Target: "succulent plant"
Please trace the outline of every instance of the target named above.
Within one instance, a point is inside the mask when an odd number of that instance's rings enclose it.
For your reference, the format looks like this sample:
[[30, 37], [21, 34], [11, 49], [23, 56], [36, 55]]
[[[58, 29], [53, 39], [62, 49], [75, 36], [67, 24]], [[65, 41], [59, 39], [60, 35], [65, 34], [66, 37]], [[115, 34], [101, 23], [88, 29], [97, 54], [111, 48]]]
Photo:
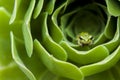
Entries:
[[120, 1], [118, 0], [60, 0], [62, 1], [54, 0], [0, 0], [0, 80], [119, 80], [120, 78], [120, 60], [119, 62], [120, 56], [120, 16]]

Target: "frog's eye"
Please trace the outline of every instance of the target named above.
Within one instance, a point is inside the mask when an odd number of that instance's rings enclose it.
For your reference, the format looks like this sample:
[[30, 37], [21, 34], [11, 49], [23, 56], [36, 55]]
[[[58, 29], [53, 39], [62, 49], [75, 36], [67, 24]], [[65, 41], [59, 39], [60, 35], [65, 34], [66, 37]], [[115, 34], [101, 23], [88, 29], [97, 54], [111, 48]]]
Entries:
[[91, 35], [90, 40], [93, 40], [93, 36], [92, 37]]
[[80, 36], [79, 39], [82, 40], [84, 39]]

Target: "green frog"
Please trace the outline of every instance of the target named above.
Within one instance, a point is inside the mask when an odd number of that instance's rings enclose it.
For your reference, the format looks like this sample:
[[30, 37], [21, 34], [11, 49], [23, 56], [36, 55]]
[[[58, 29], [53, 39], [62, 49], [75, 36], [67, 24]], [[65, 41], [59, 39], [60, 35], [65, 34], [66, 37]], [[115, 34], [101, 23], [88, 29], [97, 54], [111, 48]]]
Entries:
[[83, 46], [87, 45], [88, 46], [93, 44], [93, 36], [86, 32], [81, 32], [81, 33], [77, 35], [77, 41], [78, 45]]

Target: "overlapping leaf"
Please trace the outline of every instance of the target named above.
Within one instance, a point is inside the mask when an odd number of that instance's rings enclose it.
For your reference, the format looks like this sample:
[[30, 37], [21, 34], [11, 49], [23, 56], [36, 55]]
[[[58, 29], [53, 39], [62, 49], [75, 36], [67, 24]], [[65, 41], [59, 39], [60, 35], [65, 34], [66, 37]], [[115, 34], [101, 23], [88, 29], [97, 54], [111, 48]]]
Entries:
[[[120, 16], [119, 18], [120, 12], [120, 0], [103, 0], [99, 1], [95, 0], [84, 1], [74, 0], [63, 0], [59, 1], [55, 0], [30, 0], [32, 1], [26, 0], [1, 0], [0, 3], [0, 61], [0, 79], [3, 80], [42, 80], [119, 80], [120, 72], [119, 66], [120, 52]], [[76, 36], [81, 32], [86, 32], [90, 33], [94, 37], [93, 44], [89, 46], [90, 45], [80, 46], [77, 42]]]

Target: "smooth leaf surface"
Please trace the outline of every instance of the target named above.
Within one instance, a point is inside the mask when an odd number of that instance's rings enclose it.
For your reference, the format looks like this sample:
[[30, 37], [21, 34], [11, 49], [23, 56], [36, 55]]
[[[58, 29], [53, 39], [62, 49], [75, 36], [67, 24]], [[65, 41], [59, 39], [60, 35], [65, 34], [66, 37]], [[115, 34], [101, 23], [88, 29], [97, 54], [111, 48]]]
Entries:
[[78, 79], [82, 80], [83, 78], [81, 71], [79, 71], [77, 67], [69, 63], [62, 61], [58, 60], [51, 55], [49, 55], [49, 54], [42, 46], [39, 42], [40, 41], [35, 40], [34, 42], [35, 48], [38, 53], [39, 57], [40, 57], [47, 68], [55, 74], [61, 76], [76, 80]]
[[[42, 31], [41, 31], [43, 36], [42, 40], [43, 38], [42, 43], [46, 49], [47, 49], [49, 53], [53, 55], [55, 57], [61, 60], [67, 60], [67, 55], [64, 49], [59, 45], [53, 41], [49, 34], [47, 26], [47, 15], [48, 17], [47, 13], [43, 13], [42, 15], [41, 13], [41, 17], [43, 21], [41, 24], [42, 28], [41, 27]], [[57, 51], [57, 52], [56, 53], [56, 51]]]
[[33, 42], [30, 30], [30, 21], [32, 14], [35, 4], [35, 0], [31, 0], [31, 1], [28, 11], [26, 12], [24, 22], [22, 28], [23, 26], [23, 34], [25, 42], [26, 50], [29, 57], [31, 57], [33, 50]]
[[14, 36], [12, 32], [11, 33], [11, 42], [12, 54], [13, 58], [15, 61], [19, 66], [22, 71], [27, 75], [30, 80], [36, 80], [35, 76], [33, 75], [31, 71], [27, 69], [22, 61], [19, 56], [17, 50], [15, 43]]
[[109, 52], [105, 46], [101, 46], [101, 45], [94, 48], [88, 51], [78, 51], [72, 48], [68, 45], [66, 45], [68, 44], [64, 42], [62, 43], [61, 44], [61, 45], [66, 51], [68, 55], [68, 58], [73, 61], [80, 64], [87, 64], [94, 63], [100, 61], [109, 55]]
[[116, 64], [120, 58], [120, 45], [114, 52], [107, 57], [101, 61], [97, 63], [89, 65], [88, 65], [81, 67], [80, 68], [81, 71], [83, 72], [84, 76], [88, 76], [101, 72], [110, 68]]
[[120, 1], [118, 0], [106, 0], [108, 10], [111, 15], [115, 16], [119, 16], [120, 14]]
[[13, 14], [12, 12], [11, 18], [9, 24], [12, 24], [14, 21], [16, 17], [18, 11], [19, 5], [20, 7], [21, 0], [16, 0], [14, 1], [14, 5]]
[[39, 0], [36, 7], [34, 11], [34, 13], [33, 17], [36, 19], [39, 15], [43, 7], [44, 0]]
[[[120, 10], [120, 0], [86, 0], [88, 1], [80, 0], [60, 0], [62, 1], [54, 0], [0, 0], [0, 80], [119, 80], [120, 78], [120, 44], [120, 16], [119, 18], [120, 13], [119, 8]], [[82, 34], [81, 36], [81, 32], [88, 33], [88, 35]]]

